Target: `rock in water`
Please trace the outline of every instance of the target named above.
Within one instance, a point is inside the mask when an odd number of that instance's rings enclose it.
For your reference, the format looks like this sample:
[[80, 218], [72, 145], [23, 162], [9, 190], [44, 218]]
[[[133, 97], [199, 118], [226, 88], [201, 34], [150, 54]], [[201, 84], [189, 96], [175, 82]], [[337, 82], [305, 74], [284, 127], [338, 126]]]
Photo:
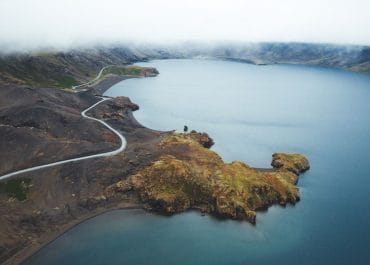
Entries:
[[271, 156], [273, 157], [271, 165], [275, 168], [278, 169], [285, 169], [292, 172], [297, 175], [304, 172], [310, 168], [310, 165], [308, 160], [303, 155], [299, 154], [276, 153], [275, 153]]

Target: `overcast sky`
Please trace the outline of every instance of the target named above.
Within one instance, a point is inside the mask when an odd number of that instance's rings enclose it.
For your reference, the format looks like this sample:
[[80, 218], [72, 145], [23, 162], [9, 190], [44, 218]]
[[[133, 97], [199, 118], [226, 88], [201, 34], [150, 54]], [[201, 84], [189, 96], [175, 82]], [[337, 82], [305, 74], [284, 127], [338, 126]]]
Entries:
[[256, 42], [261, 41], [284, 41], [317, 42], [360, 44], [370, 44], [370, 0], [185, 0], [61, 0], [57, 1], [49, 0], [0, 0], [0, 47], [23, 48], [33, 48], [41, 46], [48, 46], [67, 47], [75, 45], [84, 45], [98, 42], [105, 43], [120, 41], [171, 42], [187, 40], [199, 40], [206, 41], [223, 40]]

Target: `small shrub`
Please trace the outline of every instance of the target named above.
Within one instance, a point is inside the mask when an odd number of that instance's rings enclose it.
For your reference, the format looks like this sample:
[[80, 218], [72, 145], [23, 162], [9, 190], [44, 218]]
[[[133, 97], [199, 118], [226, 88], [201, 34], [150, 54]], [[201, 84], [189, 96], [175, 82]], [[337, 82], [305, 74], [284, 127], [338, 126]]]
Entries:
[[15, 179], [11, 179], [5, 182], [1, 182], [0, 185], [0, 193], [5, 193], [8, 197], [12, 197], [18, 199], [16, 200], [22, 201], [26, 200], [28, 192], [32, 185], [31, 184], [31, 180], [28, 178], [19, 178]]

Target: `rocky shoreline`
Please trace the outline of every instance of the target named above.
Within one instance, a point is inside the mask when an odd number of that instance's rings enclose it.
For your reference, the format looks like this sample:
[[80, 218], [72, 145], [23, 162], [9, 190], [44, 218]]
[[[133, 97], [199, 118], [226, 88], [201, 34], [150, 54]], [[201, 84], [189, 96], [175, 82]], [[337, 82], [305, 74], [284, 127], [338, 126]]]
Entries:
[[[89, 114], [104, 119], [124, 134], [129, 144], [125, 152], [113, 157], [89, 160], [41, 170], [14, 178], [20, 184], [24, 180], [30, 181], [29, 187], [23, 190], [28, 199], [19, 201], [14, 195], [12, 186], [0, 182], [0, 262], [6, 264], [18, 264], [44, 244], [53, 239], [53, 235], [58, 235], [72, 226], [91, 216], [104, 212], [108, 209], [119, 209], [127, 206], [138, 205], [134, 194], [128, 194], [116, 201], [108, 201], [101, 195], [101, 186], [106, 186], [122, 175], [125, 175], [150, 162], [151, 158], [148, 154], [159, 140], [169, 133], [159, 132], [145, 128], [136, 121], [131, 113], [139, 107], [135, 104], [131, 103], [129, 99], [124, 97], [120, 97], [100, 105]], [[117, 139], [103, 128], [94, 122], [81, 123], [80, 111], [99, 100], [94, 97], [94, 90], [87, 92], [74, 93], [53, 89], [33, 89], [25, 87], [9, 86], [9, 88], [1, 90], [2, 100], [7, 99], [12, 102], [18, 101], [11, 98], [12, 91], [25, 102], [19, 102], [15, 107], [19, 108], [19, 104], [23, 106], [31, 113], [38, 108], [38, 104], [33, 104], [33, 99], [41, 104], [48, 104], [50, 100], [54, 104], [53, 108], [73, 109], [72, 117], [76, 117], [76, 123], [72, 122], [73, 126], [77, 125], [76, 139], [72, 141], [73, 145], [63, 153], [58, 152], [59, 144], [65, 145], [65, 138], [56, 136], [48, 138], [42, 138], [39, 143], [34, 135], [51, 135], [55, 133], [52, 129], [58, 129], [58, 134], [65, 135], [74, 128], [69, 126], [60, 127], [50, 123], [47, 115], [53, 112], [46, 112], [41, 119], [36, 116], [33, 124], [12, 119], [0, 108], [0, 117], [6, 117], [11, 126], [0, 126], [0, 130], [10, 131], [1, 135], [12, 137], [14, 139], [2, 138], [0, 142], [0, 157], [7, 157], [0, 166], [2, 173], [8, 172], [7, 168], [19, 168], [17, 160], [26, 161], [35, 154], [35, 146], [43, 149], [48, 146], [46, 151], [55, 152], [59, 156], [52, 156], [47, 154], [37, 155], [32, 163], [38, 164], [49, 161], [54, 158], [63, 159], [67, 157], [75, 157], [85, 153], [90, 146], [86, 146], [85, 134], [87, 139], [107, 144], [96, 147], [94, 153], [115, 149], [118, 143]], [[24, 142], [34, 141], [33, 145], [25, 147], [17, 133], [18, 129], [25, 133]], [[23, 148], [22, 152], [15, 150], [13, 156], [11, 151], [19, 145]], [[45, 128], [41, 126], [47, 118], [49, 126]], [[61, 112], [62, 117], [68, 117], [68, 112]], [[62, 104], [55, 102], [55, 95]], [[60, 123], [60, 119], [52, 119], [56, 123]], [[19, 159], [21, 153], [24, 157]], [[157, 155], [152, 151], [153, 156]]]
[[117, 205], [111, 208], [99, 209], [92, 211], [85, 215], [80, 216], [73, 221], [63, 226], [59, 227], [59, 230], [58, 230], [46, 235], [41, 242], [43, 243], [34, 244], [21, 251], [10, 258], [2, 264], [20, 264], [30, 258], [43, 248], [50, 244], [56, 240], [68, 231], [84, 222], [89, 220], [95, 217], [108, 212], [118, 210], [141, 209], [143, 209], [140, 204], [128, 203], [124, 203], [121, 205]]
[[[299, 174], [309, 168], [308, 160], [300, 155], [275, 154], [272, 163], [276, 170], [258, 170], [238, 161], [227, 164], [214, 152], [210, 148], [214, 141], [206, 134], [193, 131], [186, 134], [178, 134], [171, 132], [161, 132], [145, 128], [131, 114], [140, 107], [125, 97], [119, 97], [100, 105], [88, 114], [105, 121], [118, 130], [126, 137], [128, 144], [124, 152], [116, 156], [79, 162], [42, 170], [18, 177], [31, 181], [28, 187], [22, 190], [26, 196], [26, 200], [18, 200], [11, 194], [4, 192], [0, 193], [0, 261], [4, 264], [18, 264], [63, 233], [83, 221], [110, 210], [134, 207], [169, 214], [180, 212], [195, 208], [205, 212], [234, 219], [243, 219], [252, 223], [256, 223], [256, 211], [275, 203], [283, 205], [298, 202], [299, 192], [295, 185]], [[45, 114], [31, 125], [24, 121], [20, 122], [16, 119], [7, 119], [9, 115], [0, 109], [0, 118], [12, 127], [8, 135], [13, 135], [18, 130], [36, 131], [36, 135], [51, 135], [50, 138], [41, 138], [44, 142], [36, 142], [34, 146], [23, 147], [24, 160], [35, 155], [35, 147], [45, 149], [45, 146], [64, 144], [66, 140], [63, 136], [72, 130], [75, 138], [69, 149], [62, 151], [61, 156], [72, 155], [88, 149], [87, 141], [94, 137], [93, 145], [97, 142], [106, 143], [99, 148], [111, 148], [117, 144], [115, 138], [94, 123], [82, 124], [78, 113], [88, 105], [96, 101], [94, 94], [101, 94], [114, 83], [121, 81], [123, 77], [109, 75], [89, 91], [73, 93], [56, 89], [32, 89], [25, 87], [14, 87], [18, 97], [26, 100], [13, 107], [24, 106], [33, 97], [37, 104], [31, 104], [28, 111], [46, 104], [65, 111], [59, 113], [60, 117], [77, 120], [71, 129], [69, 122], [59, 127], [60, 119], [49, 119], [44, 123]], [[19, 151], [8, 157], [9, 167], [15, 167]], [[4, 142], [0, 149], [0, 156], [9, 153]], [[47, 155], [36, 155], [35, 161], [46, 159]], [[53, 127], [59, 129], [59, 135], [54, 135]], [[10, 99], [11, 94], [7, 93], [1, 97]], [[24, 138], [25, 144], [31, 139]], [[19, 138], [12, 141], [18, 144]], [[58, 150], [48, 150], [52, 153]], [[81, 150], [81, 143], [85, 145]]]
[[309, 169], [309, 161], [301, 154], [287, 154], [279, 153], [273, 154], [272, 166], [276, 169], [272, 171], [257, 170], [240, 161], [235, 161], [231, 163], [224, 163], [218, 155], [209, 149], [214, 141], [206, 134], [193, 131], [185, 134], [174, 133], [164, 138], [159, 145], [163, 151], [159, 159], [153, 162], [148, 166], [138, 172], [119, 181], [106, 189], [106, 197], [113, 197], [121, 193], [136, 191], [145, 209], [166, 214], [173, 214], [196, 208], [205, 212], [232, 219], [246, 220], [253, 224], [256, 224], [256, 210], [264, 209], [273, 204], [285, 205], [289, 203], [294, 204], [300, 200], [299, 192], [295, 185], [297, 183], [299, 174]]

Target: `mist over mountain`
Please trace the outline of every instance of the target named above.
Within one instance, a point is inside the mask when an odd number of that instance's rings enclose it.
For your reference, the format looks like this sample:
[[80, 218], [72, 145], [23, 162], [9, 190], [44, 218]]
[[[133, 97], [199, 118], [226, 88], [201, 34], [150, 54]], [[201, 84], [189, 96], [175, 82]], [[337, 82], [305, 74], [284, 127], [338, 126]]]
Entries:
[[0, 5], [0, 49], [2, 53], [32, 51], [36, 50], [53, 49], [64, 51], [73, 48], [120, 44], [133, 42], [144, 45], [181, 43], [185, 41], [208, 42], [301, 42], [370, 45], [370, 18], [368, 14], [370, 2], [365, 0], [324, 0], [276, 1], [272, 0], [250, 1], [236, 0], [231, 2], [226, 0], [182, 1], [160, 0], [155, 1], [147, 0], [126, 1], [112, 0], [101, 1], [73, 0], [56, 1], [38, 0], [1, 0]]
[[155, 1], [145, 0], [129, 1], [107, 0], [103, 3], [99, 1], [75, 0], [56, 1], [36, 0], [2, 0], [0, 6], [0, 82], [11, 82], [57, 86], [87, 81], [100, 68], [109, 64], [123, 64], [152, 59], [183, 58], [207, 58], [245, 62], [259, 65], [281, 63], [319, 65], [339, 68], [364, 73], [370, 73], [370, 19], [367, 13], [370, 8], [370, 2], [362, 0], [295, 1], [291, 0], [281, 1], [266, 0], [258, 1], [245, 1], [237, 0], [230, 3], [226, 0], [204, 1], [179, 1], [161, 0]]
[[370, 47], [366, 46], [299, 43], [220, 43], [205, 43], [187, 42], [182, 44], [172, 45], [135, 45], [131, 44], [112, 46], [99, 46], [88, 48], [78, 48], [66, 50], [50, 50], [46, 52], [14, 53], [0, 56], [0, 83], [11, 83], [26, 84], [36, 86], [40, 85], [52, 87], [70, 87], [89, 80], [104, 66], [126, 64], [154, 59], [201, 58], [235, 61], [260, 65], [285, 63], [290, 64], [316, 65], [343, 69], [361, 73], [370, 74]]

